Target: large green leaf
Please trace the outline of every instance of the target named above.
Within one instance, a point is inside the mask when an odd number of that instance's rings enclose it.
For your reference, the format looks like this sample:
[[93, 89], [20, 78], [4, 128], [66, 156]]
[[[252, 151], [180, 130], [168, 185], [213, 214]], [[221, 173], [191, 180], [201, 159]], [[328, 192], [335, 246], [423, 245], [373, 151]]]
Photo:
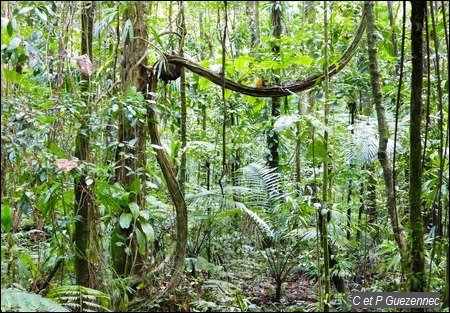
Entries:
[[7, 48], [6, 47], [6, 52], [12, 52], [12, 51], [17, 49], [21, 43], [22, 41], [23, 40], [17, 37], [14, 37], [10, 42]]
[[9, 232], [11, 230], [12, 226], [12, 210], [10, 206], [8, 205], [3, 205], [1, 209], [1, 222], [2, 228], [5, 232]]
[[151, 242], [154, 240], [155, 236], [154, 230], [151, 224], [147, 222], [142, 222], [141, 225], [142, 230], [146, 236], [147, 241]]
[[138, 194], [140, 193], [140, 179], [139, 178], [135, 179], [131, 184], [130, 183], [129, 190], [132, 192], [137, 195]]
[[6, 289], [2, 288], [1, 293], [1, 311], [4, 312], [70, 312], [69, 310], [57, 303], [36, 294], [14, 289]]
[[126, 229], [130, 227], [132, 219], [132, 214], [130, 213], [122, 213], [120, 216], [119, 221], [119, 225], [120, 223], [121, 228]]
[[129, 202], [129, 207], [133, 217], [135, 220], [139, 215], [140, 209], [137, 203], [135, 202], [131, 202], [130, 204]]
[[297, 116], [283, 115], [278, 117], [274, 124], [273, 129], [275, 132], [279, 133], [285, 130], [287, 130], [291, 128], [296, 127], [298, 120], [299, 122], [299, 117]]

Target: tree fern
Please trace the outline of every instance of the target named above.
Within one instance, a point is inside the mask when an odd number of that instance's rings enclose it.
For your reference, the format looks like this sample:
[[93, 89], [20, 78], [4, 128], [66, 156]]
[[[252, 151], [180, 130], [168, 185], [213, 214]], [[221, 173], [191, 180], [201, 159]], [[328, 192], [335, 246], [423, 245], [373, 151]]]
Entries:
[[1, 311], [4, 312], [70, 312], [69, 310], [57, 303], [49, 299], [43, 297], [37, 294], [29, 293], [25, 291], [14, 289], [1, 289]]

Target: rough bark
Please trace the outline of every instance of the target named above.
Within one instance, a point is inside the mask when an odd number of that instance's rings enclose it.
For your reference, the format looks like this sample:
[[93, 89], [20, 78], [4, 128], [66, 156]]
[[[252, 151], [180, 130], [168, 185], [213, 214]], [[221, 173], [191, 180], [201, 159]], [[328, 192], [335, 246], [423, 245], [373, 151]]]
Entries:
[[400, 251], [404, 252], [406, 249], [406, 244], [402, 228], [400, 224], [396, 207], [396, 202], [394, 194], [393, 173], [392, 165], [387, 153], [388, 131], [388, 127], [386, 119], [386, 110], [382, 100], [381, 85], [377, 57], [375, 25], [374, 10], [374, 3], [371, 1], [366, 1], [365, 5], [367, 17], [367, 28], [368, 48], [370, 68], [372, 91], [375, 104], [375, 107], [377, 114], [379, 138], [378, 159], [382, 167], [384, 180], [385, 181], [387, 198], [386, 204], [390, 217], [394, 236]]
[[425, 291], [425, 255], [423, 242], [424, 238], [422, 211], [422, 185], [421, 132], [422, 98], [423, 70], [423, 28], [426, 11], [426, 2], [416, 2], [411, 2], [412, 7], [411, 18], [411, 43], [412, 65], [411, 88], [410, 111], [410, 184], [409, 193], [410, 213], [411, 235], [410, 249], [411, 255], [410, 265], [412, 273], [410, 283], [410, 291], [413, 292]]

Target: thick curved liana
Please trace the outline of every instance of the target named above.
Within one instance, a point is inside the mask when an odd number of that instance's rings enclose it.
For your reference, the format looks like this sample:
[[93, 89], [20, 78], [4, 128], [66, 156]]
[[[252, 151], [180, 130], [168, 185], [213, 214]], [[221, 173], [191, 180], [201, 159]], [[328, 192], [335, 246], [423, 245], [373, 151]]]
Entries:
[[[324, 73], [311, 75], [305, 78], [299, 78], [293, 82], [285, 82], [277, 86], [270, 86], [261, 88], [243, 85], [225, 78], [225, 88], [239, 93], [256, 97], [281, 97], [290, 95], [296, 92], [304, 91], [313, 87], [323, 81]], [[330, 77], [340, 72], [348, 63], [354, 55], [363, 36], [366, 24], [366, 12], [364, 9], [361, 20], [349, 45], [338, 61], [328, 67], [328, 76]], [[215, 84], [221, 86], [223, 85], [222, 73], [217, 73], [203, 67], [196, 63], [178, 55], [172, 55], [166, 54], [167, 62], [182, 66], [191, 71], [209, 80]]]

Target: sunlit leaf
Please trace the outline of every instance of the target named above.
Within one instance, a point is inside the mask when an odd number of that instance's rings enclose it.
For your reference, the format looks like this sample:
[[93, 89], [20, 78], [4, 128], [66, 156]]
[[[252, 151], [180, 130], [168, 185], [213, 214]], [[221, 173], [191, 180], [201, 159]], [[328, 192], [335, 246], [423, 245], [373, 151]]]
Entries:
[[161, 146], [155, 144], [151, 144], [151, 146], [155, 149], [162, 150], [165, 149]]
[[202, 76], [199, 80], [199, 90], [203, 90], [212, 85], [212, 82], [209, 80], [203, 77]]
[[142, 222], [141, 225], [141, 227], [143, 231], [146, 236], [147, 241], [152, 242], [153, 242], [155, 237], [154, 230], [150, 223], [146, 222]]
[[18, 15], [22, 15], [34, 9], [34, 7], [30, 6], [29, 6], [22, 8], [18, 13]]
[[240, 58], [236, 58], [238, 59], [235, 59], [233, 63], [234, 63], [234, 65], [235, 69], [239, 71], [245, 68], [246, 67], [245, 64], [246, 66], [246, 61]]
[[137, 238], [139, 252], [141, 255], [145, 255], [147, 250], [147, 242], [144, 235], [142, 233], [139, 229], [135, 229], [136, 238]]
[[54, 116], [40, 116], [38, 119], [39, 122], [43, 124], [53, 123], [56, 119], [56, 117]]
[[225, 99], [228, 100], [232, 94], [232, 90], [226, 89], [225, 90]]
[[295, 127], [297, 122], [299, 121], [299, 117], [298, 116], [294, 116], [284, 115], [278, 117], [274, 124], [273, 130], [279, 133], [279, 132]]
[[22, 41], [23, 40], [17, 37], [14, 37], [10, 42], [6, 50], [6, 52], [10, 52], [16, 49], [17, 49], [17, 48], [21, 43]]
[[208, 59], [204, 59], [206, 60], [202, 60], [200, 63], [201, 66], [207, 68], [212, 64], [210, 60]]
[[127, 20], [125, 23], [121, 39], [122, 42], [125, 42], [127, 36], [129, 36], [131, 42], [134, 38], [134, 31], [132, 23], [130, 19], [127, 19]]
[[129, 207], [132, 214], [135, 219], [139, 216], [140, 209], [137, 203], [135, 202], [131, 202], [130, 204], [129, 202]]
[[39, 9], [40, 8], [35, 8], [34, 10], [35, 12], [43, 22], [47, 22], [47, 14]]
[[121, 228], [126, 229], [130, 227], [132, 219], [132, 214], [130, 213], [122, 213], [119, 218], [119, 223], [121, 227]]
[[313, 60], [310, 56], [304, 55], [303, 56], [299, 56], [296, 60], [296, 63], [300, 65], [306, 65], [304, 66], [311, 65], [313, 61]]
[[278, 62], [269, 60], [262, 61], [264, 62], [259, 63], [259, 67], [263, 69], [278, 69], [280, 66]]

